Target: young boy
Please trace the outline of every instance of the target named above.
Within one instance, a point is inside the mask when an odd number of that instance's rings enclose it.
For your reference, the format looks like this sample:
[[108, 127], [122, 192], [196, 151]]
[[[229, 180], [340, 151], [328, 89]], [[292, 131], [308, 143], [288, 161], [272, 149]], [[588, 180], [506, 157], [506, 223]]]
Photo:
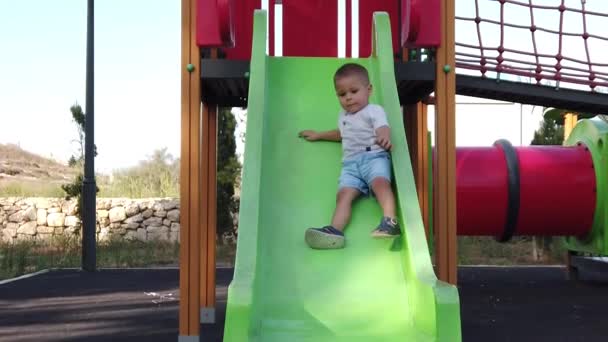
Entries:
[[298, 134], [309, 141], [317, 141], [321, 140], [342, 142], [343, 156], [336, 207], [330, 225], [320, 228], [308, 228], [305, 234], [305, 240], [312, 249], [335, 249], [344, 247], [345, 241], [343, 232], [350, 219], [352, 202], [361, 194], [368, 195], [371, 190], [380, 203], [384, 215], [379, 225], [372, 233], [372, 237], [391, 237], [399, 235], [400, 231], [396, 218], [394, 195], [391, 188], [391, 165], [389, 152], [391, 148], [390, 131], [385, 112], [381, 106], [368, 103], [372, 90], [367, 70], [359, 64], [349, 63], [340, 67], [333, 76], [336, 94], [343, 109], [339, 114], [338, 129], [321, 132], [306, 129]]

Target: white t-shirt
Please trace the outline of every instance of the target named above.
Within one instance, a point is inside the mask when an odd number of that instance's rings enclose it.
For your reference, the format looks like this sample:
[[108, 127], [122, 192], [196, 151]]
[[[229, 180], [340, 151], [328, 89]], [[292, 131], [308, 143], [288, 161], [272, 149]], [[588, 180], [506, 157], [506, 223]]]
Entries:
[[381, 106], [374, 104], [369, 104], [365, 107], [356, 113], [348, 113], [343, 110], [339, 113], [338, 127], [342, 138], [343, 160], [347, 159], [356, 155], [356, 154], [368, 151], [375, 151], [384, 150], [376, 142], [376, 129], [385, 126], [389, 127], [385, 111]]

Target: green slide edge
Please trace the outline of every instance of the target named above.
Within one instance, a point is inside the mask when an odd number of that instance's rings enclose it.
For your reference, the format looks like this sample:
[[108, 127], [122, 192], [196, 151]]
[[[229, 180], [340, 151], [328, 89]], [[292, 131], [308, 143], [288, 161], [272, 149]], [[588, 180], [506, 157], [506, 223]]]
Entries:
[[[401, 235], [405, 247], [403, 250], [408, 284], [407, 289], [412, 292], [408, 295], [412, 300], [411, 308], [413, 312], [414, 325], [432, 335], [434, 331], [438, 341], [461, 341], [460, 324], [460, 312], [458, 291], [456, 287], [437, 279], [432, 266], [421, 213], [416, 194], [415, 181], [407, 144], [407, 139], [394, 139], [392, 157], [398, 198], [408, 197], [408, 201], [399, 201], [400, 210], [403, 214], [405, 234]], [[376, 89], [380, 98], [387, 112], [401, 112], [396, 86], [390, 25], [388, 13], [374, 13], [373, 56], [378, 60], [380, 83]], [[389, 115], [389, 121], [393, 136], [406, 136], [402, 116]], [[428, 308], [434, 308], [435, 314], [428, 314]], [[406, 191], [412, 192], [413, 196], [405, 196]]]
[[[260, 201], [262, 169], [262, 144], [267, 82], [266, 31], [266, 12], [257, 10], [254, 15], [254, 21], [248, 97], [248, 115], [242, 177], [242, 183], [239, 214], [239, 232], [237, 242], [237, 252], [234, 276], [228, 290], [228, 300], [226, 312], [225, 331], [248, 336], [247, 325], [252, 315], [252, 298], [257, 266], [257, 251], [258, 229], [260, 218]], [[238, 341], [239, 337], [233, 338], [224, 339]]]

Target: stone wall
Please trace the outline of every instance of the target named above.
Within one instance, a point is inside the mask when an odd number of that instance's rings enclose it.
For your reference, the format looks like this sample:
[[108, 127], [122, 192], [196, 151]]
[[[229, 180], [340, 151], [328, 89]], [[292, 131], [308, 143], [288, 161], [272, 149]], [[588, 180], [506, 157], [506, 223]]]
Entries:
[[[138, 199], [112, 198], [98, 198], [96, 203], [97, 209], [97, 218], [96, 231], [98, 241], [103, 241], [111, 238], [134, 239], [143, 241], [156, 240], [179, 241], [180, 219], [179, 200], [170, 198]], [[49, 240], [54, 236], [80, 234], [82, 225], [78, 215], [79, 208], [76, 200], [67, 200], [55, 198], [0, 198], [0, 240], [7, 242], [12, 242], [18, 240]]]

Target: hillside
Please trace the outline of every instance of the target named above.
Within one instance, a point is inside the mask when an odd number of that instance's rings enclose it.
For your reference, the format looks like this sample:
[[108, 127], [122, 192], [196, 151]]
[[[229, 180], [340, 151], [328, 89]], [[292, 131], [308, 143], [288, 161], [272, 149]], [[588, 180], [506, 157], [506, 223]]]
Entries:
[[63, 195], [59, 185], [67, 183], [74, 179], [77, 172], [76, 170], [58, 162], [35, 154], [24, 150], [18, 146], [11, 144], [4, 145], [0, 143], [0, 196], [12, 195], [17, 196], [44, 195]]

